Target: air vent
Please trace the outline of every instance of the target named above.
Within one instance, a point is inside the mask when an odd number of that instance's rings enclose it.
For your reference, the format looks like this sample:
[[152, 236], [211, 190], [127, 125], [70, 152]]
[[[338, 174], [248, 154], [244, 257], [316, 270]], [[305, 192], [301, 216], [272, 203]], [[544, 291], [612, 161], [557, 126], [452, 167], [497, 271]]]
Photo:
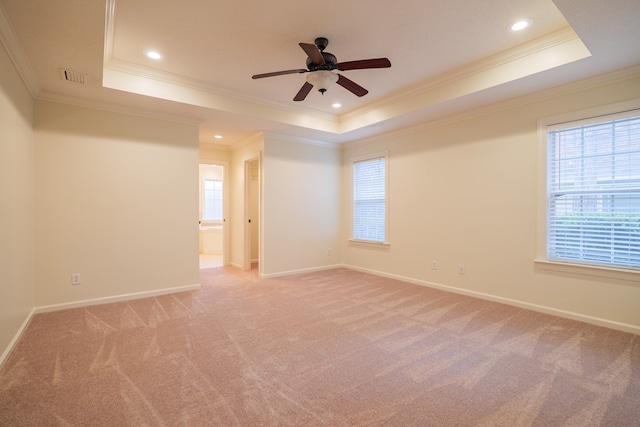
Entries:
[[89, 78], [88, 74], [78, 72], [65, 69], [61, 69], [61, 74], [63, 79], [70, 82], [81, 84], [87, 84]]

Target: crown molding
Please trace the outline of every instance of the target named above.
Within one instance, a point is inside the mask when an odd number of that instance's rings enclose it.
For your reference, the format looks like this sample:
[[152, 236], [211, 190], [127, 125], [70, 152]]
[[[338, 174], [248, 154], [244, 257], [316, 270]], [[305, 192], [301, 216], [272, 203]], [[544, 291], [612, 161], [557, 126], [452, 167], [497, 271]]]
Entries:
[[[568, 83], [555, 87], [501, 101], [453, 114], [439, 119], [431, 120], [415, 125], [357, 140], [340, 144], [343, 149], [385, 141], [402, 136], [411, 135], [421, 132], [425, 130], [479, 117], [563, 96], [635, 78], [640, 78], [640, 64], [631, 67]], [[631, 99], [630, 104], [636, 101]]]
[[131, 107], [100, 101], [57, 94], [55, 93], [44, 91], [36, 98], [36, 100], [63, 104], [121, 114], [160, 120], [195, 126], [200, 126], [203, 120], [190, 117], [180, 116], [155, 112], [143, 109]]
[[[199, 80], [186, 78], [180, 75], [157, 70], [149, 67], [142, 66], [118, 59], [110, 58], [105, 62], [104, 69], [113, 71], [124, 74], [157, 81], [205, 93], [211, 96], [215, 96], [229, 98], [233, 98], [238, 100], [271, 108], [279, 108], [293, 112], [298, 112], [299, 110], [281, 104], [264, 101], [262, 99], [250, 97], [229, 91], [225, 91]], [[310, 113], [322, 116], [324, 120], [335, 120], [335, 115], [328, 113], [314, 111], [309, 109]]]
[[340, 125], [366, 118], [371, 115], [371, 111], [381, 111], [390, 110], [399, 105], [420, 103], [420, 99], [426, 97], [430, 94], [450, 88], [454, 88], [464, 82], [472, 81], [489, 72], [510, 66], [533, 55], [540, 54], [555, 48], [560, 48], [573, 43], [583, 47], [584, 51], [589, 52], [571, 27], [566, 27], [555, 32], [475, 62], [465, 65], [410, 88], [403, 92], [397, 93], [368, 104], [362, 107], [346, 112], [339, 116]]
[[225, 92], [199, 81], [131, 64], [118, 60], [113, 60], [103, 66], [103, 86], [109, 88], [198, 106], [220, 111], [249, 115], [286, 124], [306, 127], [332, 133], [338, 133], [338, 120], [336, 115], [315, 110], [295, 108], [235, 94]]
[[202, 149], [210, 149], [218, 151], [229, 152], [231, 152], [231, 145], [216, 144], [216, 143], [204, 141], [199, 141], [199, 147]]
[[112, 58], [113, 48], [113, 42], [115, 33], [116, 11], [116, 0], [106, 0], [105, 11], [105, 34], [104, 41], [103, 60], [103, 64], [108, 64]]
[[271, 131], [264, 131], [263, 133], [266, 141], [267, 138], [279, 139], [292, 142], [323, 147], [326, 148], [338, 148], [341, 144], [314, 139], [290, 135], [284, 133], [280, 133]]
[[263, 132], [258, 132], [250, 136], [228, 146], [228, 151], [235, 151], [244, 147], [251, 145], [255, 143], [264, 143], [264, 136]]
[[32, 68], [16, 35], [15, 30], [9, 19], [2, 3], [0, 1], [0, 41], [5, 48], [20, 77], [33, 98], [36, 98], [40, 93], [42, 89], [35, 73]]

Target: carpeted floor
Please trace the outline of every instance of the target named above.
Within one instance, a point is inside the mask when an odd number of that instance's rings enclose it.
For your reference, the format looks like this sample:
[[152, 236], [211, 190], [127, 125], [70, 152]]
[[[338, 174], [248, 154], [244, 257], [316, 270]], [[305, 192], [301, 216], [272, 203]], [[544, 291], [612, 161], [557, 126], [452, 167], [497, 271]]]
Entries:
[[0, 425], [5, 426], [194, 426], [209, 425], [378, 426], [640, 426], [640, 336], [352, 271], [341, 269], [261, 281], [256, 273], [220, 268], [201, 270], [203, 288], [199, 291], [36, 315], [0, 372]]

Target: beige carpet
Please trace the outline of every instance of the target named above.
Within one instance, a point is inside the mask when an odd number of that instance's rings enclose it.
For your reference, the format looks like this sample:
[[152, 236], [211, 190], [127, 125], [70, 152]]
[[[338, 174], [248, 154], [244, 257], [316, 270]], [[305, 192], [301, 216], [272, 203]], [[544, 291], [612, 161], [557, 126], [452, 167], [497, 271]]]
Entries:
[[121, 426], [280, 425], [303, 426], [325, 425], [392, 426], [640, 426], [640, 336], [625, 333], [343, 269], [262, 281], [255, 273], [222, 268], [201, 270], [203, 288], [199, 291], [37, 315], [0, 372], [0, 426]]

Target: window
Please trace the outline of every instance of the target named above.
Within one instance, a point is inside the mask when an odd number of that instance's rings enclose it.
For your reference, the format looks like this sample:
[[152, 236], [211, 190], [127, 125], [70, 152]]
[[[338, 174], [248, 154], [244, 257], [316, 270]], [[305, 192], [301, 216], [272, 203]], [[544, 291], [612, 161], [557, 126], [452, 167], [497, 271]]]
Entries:
[[353, 161], [353, 230], [352, 239], [382, 243], [387, 241], [387, 155], [383, 154]]
[[568, 122], [547, 127], [547, 160], [546, 247], [548, 260], [627, 269], [640, 269], [640, 109], [581, 121]]
[[205, 179], [204, 182], [203, 207], [203, 221], [221, 221], [223, 216], [222, 208], [223, 196], [222, 190], [223, 188], [222, 181], [218, 180]]

